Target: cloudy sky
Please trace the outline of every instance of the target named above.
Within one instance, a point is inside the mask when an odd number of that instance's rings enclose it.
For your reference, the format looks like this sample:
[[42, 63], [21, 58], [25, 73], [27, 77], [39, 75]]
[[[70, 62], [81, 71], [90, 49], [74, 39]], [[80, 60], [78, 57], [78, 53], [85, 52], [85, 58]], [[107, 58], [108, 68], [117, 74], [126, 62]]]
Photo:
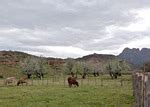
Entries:
[[93, 53], [106, 54], [112, 54], [116, 55], [120, 53], [125, 47], [134, 48], [140, 48], [145, 47], [150, 48], [150, 0], [0, 0], [0, 50], [8, 50], [21, 51], [36, 55], [40, 55], [52, 57], [59, 57], [63, 58], [70, 57], [78, 57], [89, 54]]

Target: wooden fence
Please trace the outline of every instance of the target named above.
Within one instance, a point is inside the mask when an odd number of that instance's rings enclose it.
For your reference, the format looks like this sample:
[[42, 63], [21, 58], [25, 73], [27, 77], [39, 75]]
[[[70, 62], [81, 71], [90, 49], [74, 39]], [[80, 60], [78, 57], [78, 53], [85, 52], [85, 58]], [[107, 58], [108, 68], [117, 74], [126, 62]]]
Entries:
[[135, 107], [150, 107], [150, 72], [134, 72], [132, 76], [133, 76], [133, 94], [135, 97]]

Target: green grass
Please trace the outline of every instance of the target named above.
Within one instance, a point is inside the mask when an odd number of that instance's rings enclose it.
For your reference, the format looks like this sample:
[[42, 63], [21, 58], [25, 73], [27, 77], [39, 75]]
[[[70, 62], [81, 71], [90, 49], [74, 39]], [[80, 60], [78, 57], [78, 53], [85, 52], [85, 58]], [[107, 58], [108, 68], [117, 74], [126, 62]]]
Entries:
[[134, 98], [132, 95], [132, 88], [131, 81], [124, 82], [124, 85], [122, 86], [118, 84], [113, 84], [111, 83], [113, 82], [117, 82], [113, 80], [108, 80], [111, 81], [111, 82], [107, 82], [107, 86], [105, 80], [104, 86], [98, 85], [93, 85], [83, 84], [82, 86], [69, 88], [66, 83], [66, 86], [58, 84], [52, 84], [41, 86], [43, 85], [25, 86], [11, 86], [5, 87], [1, 86], [0, 89], [0, 107], [134, 107]]
[[0, 64], [0, 76], [4, 76], [2, 77], [5, 78], [10, 76], [14, 76], [19, 77], [21, 75], [21, 71], [18, 66], [16, 66], [4, 65]]

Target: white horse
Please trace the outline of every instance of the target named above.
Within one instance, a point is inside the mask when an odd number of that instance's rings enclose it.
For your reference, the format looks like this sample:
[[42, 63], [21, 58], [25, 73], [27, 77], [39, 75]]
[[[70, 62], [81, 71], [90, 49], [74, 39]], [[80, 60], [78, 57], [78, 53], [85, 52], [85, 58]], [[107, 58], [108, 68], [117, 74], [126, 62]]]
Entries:
[[5, 85], [12, 84], [14, 84], [12, 85], [16, 84], [17, 81], [15, 77], [9, 77], [5, 79], [4, 82]]

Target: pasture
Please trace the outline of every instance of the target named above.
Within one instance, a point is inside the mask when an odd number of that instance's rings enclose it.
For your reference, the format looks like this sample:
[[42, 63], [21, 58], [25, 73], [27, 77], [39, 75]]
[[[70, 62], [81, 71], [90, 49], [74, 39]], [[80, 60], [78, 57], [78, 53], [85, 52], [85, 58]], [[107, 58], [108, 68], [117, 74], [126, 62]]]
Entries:
[[7, 86], [3, 86], [3, 80], [0, 80], [0, 106], [5, 107], [57, 107], [133, 107], [134, 105], [134, 100], [132, 86], [131, 75], [125, 75], [121, 78], [119, 78], [115, 80], [111, 80], [109, 76], [98, 77], [94, 78], [95, 77], [90, 77], [86, 79], [80, 79], [80, 78], [76, 81], [78, 81], [80, 86], [79, 87], [75, 87], [69, 88], [67, 81], [67, 77], [56, 77], [46, 78], [42, 80], [29, 80], [29, 82], [28, 86], [13, 86], [11, 85]]

